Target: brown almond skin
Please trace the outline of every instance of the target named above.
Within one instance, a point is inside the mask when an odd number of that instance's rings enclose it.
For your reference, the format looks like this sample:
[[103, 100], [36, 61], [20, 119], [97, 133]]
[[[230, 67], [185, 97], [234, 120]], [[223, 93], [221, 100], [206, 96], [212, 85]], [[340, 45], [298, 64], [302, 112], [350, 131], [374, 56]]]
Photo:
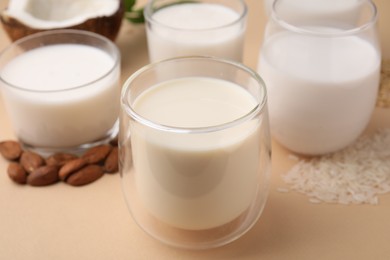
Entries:
[[96, 164], [102, 162], [102, 160], [103, 162], [110, 152], [112, 148], [112, 146], [104, 144], [105, 145], [100, 145], [93, 147], [89, 149], [83, 154], [82, 158], [83, 158], [90, 164]]
[[78, 158], [76, 155], [67, 153], [63, 153], [59, 152], [61, 153], [56, 153], [50, 156], [46, 159], [46, 164], [49, 165], [53, 165], [61, 167], [70, 161]]
[[104, 164], [104, 168], [105, 172], [109, 173], [113, 173], [118, 172], [119, 168], [118, 157], [118, 147], [113, 147], [111, 151], [107, 157]]
[[38, 169], [39, 167], [44, 165], [45, 162], [43, 158], [38, 154], [31, 151], [26, 151], [24, 152], [23, 152], [20, 158], [20, 163], [24, 168], [27, 172], [31, 174], [34, 170]]
[[14, 162], [12, 162], [8, 165], [7, 172], [9, 177], [15, 182], [19, 184], [26, 184], [27, 180], [27, 173], [23, 167], [18, 163]]
[[27, 179], [27, 183], [32, 186], [45, 186], [50, 185], [55, 183], [59, 181], [58, 172], [58, 166], [46, 165], [38, 168], [28, 175]]
[[4, 142], [0, 142], [0, 152], [3, 157], [8, 160], [18, 160], [23, 152], [21, 145], [18, 142], [14, 141], [2, 141]]
[[98, 165], [92, 164], [93, 165], [88, 165], [84, 167], [80, 170], [72, 174], [66, 179], [66, 183], [73, 186], [81, 186], [89, 184], [97, 180], [101, 177], [102, 177], [104, 173], [102, 167]]
[[83, 158], [78, 158], [69, 161], [62, 166], [59, 171], [59, 177], [62, 181], [66, 181], [66, 180], [69, 176], [75, 172], [76, 172], [81, 169], [89, 163]]

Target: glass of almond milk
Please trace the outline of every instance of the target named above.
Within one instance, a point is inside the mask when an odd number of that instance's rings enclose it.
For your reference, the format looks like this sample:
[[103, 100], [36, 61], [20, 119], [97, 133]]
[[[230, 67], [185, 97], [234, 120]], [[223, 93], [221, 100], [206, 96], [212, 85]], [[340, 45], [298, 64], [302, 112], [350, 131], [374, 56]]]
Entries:
[[293, 152], [310, 155], [319, 155], [333, 152], [343, 148], [354, 142], [365, 129], [370, 119], [376, 103], [380, 74], [381, 54], [376, 27], [377, 11], [373, 2], [368, 0], [346, 0], [337, 2], [325, 0], [275, 0], [267, 26], [259, 58], [258, 71], [267, 85], [269, 97], [269, 107], [271, 131], [276, 140]]
[[209, 0], [189, 1], [179, 2], [175, 0], [150, 0], [145, 7], [144, 12], [146, 23], [147, 40], [150, 60], [152, 62], [163, 59], [181, 56], [196, 55], [201, 55], [214, 56], [231, 59], [237, 61], [242, 61], [243, 55], [244, 36], [246, 27], [247, 11], [247, 6], [243, 0]]
[[271, 163], [271, 153], [266, 90], [262, 79], [252, 70], [236, 62], [214, 58], [194, 56], [166, 60], [148, 65], [135, 73], [125, 83], [122, 91], [119, 144], [120, 154], [120, 169], [124, 194], [132, 216], [141, 228], [153, 237], [169, 245], [183, 248], [200, 249], [221, 246], [238, 238], [251, 228], [257, 221], [264, 207], [267, 198]]
[[119, 84], [120, 66], [120, 53], [114, 43], [99, 35], [90, 32], [74, 30], [58, 30], [34, 34], [21, 39], [13, 43], [0, 54], [0, 86], [4, 102], [16, 137], [27, 147], [43, 153], [49, 153], [59, 151], [79, 152], [88, 147], [108, 140], [114, 137], [118, 131], [118, 124], [120, 88]]

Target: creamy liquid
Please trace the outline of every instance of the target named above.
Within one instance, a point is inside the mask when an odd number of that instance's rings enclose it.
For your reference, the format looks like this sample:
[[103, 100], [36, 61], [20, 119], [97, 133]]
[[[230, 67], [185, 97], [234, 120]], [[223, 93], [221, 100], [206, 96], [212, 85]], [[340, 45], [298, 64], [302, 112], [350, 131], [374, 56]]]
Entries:
[[327, 38], [318, 38], [288, 33], [279, 33], [270, 38], [265, 42], [260, 56], [259, 71], [265, 82], [268, 89], [271, 131], [276, 138], [289, 149], [303, 154], [320, 154], [334, 151], [340, 149], [354, 141], [366, 127], [374, 108], [379, 81], [380, 55], [376, 49], [366, 41], [354, 36]]
[[[294, 19], [294, 17], [298, 19], [300, 15], [305, 14], [307, 17], [309, 13], [313, 19], [318, 19], [322, 17], [326, 17], [328, 18], [333, 17], [338, 20], [343, 19], [347, 21], [356, 21], [359, 13], [359, 9], [361, 6], [361, 0], [339, 0], [335, 1], [313, 0], [287, 0], [283, 4], [284, 8], [279, 9], [278, 14], [280, 11], [283, 15], [283, 20]], [[264, 0], [265, 11], [269, 16], [272, 11], [272, 6], [275, 0]]]
[[[1, 77], [6, 81], [26, 89], [26, 91], [3, 85], [5, 103], [16, 134], [23, 141], [31, 145], [41, 147], [69, 147], [76, 146], [93, 141], [102, 137], [112, 128], [118, 116], [119, 110], [119, 67], [115, 69], [110, 75], [102, 79], [95, 81], [109, 72], [114, 67], [114, 60], [106, 53], [96, 48], [77, 44], [61, 44], [42, 47], [26, 52], [10, 61], [1, 71]], [[84, 87], [74, 88], [85, 84], [90, 84]]]
[[[207, 133], [187, 134], [152, 129], [133, 122], [131, 126], [131, 137], [136, 187], [141, 200], [150, 213], [162, 221], [176, 227], [194, 230], [213, 228], [227, 223], [233, 220], [246, 210], [254, 202], [259, 182], [260, 139], [259, 120], [252, 120], [231, 128]], [[134, 103], [135, 111], [147, 119], [165, 125], [180, 127], [202, 127], [219, 125], [236, 119], [246, 114], [256, 106], [254, 98], [239, 86], [222, 80], [207, 78], [183, 78], [162, 83], [153, 87], [140, 95]]]
[[[209, 4], [205, 3], [199, 4], [191, 4], [189, 3], [170, 6], [163, 8], [152, 15], [152, 19], [157, 22], [152, 23], [147, 28], [147, 32], [150, 61], [156, 61], [162, 59], [180, 56], [197, 55], [207, 55], [228, 58], [239, 61], [242, 60], [244, 34], [244, 22], [238, 22], [239, 14], [230, 8], [217, 4]], [[228, 25], [235, 22], [235, 25]]]

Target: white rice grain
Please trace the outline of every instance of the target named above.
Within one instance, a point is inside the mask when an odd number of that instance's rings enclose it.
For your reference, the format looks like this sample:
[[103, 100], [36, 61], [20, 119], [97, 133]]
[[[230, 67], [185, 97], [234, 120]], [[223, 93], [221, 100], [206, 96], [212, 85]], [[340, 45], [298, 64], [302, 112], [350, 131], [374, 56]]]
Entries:
[[317, 203], [324, 202], [328, 203], [351, 204], [370, 204], [375, 205], [379, 203], [378, 195], [390, 192], [390, 128], [379, 130], [371, 136], [363, 136], [357, 140], [354, 144], [341, 151], [331, 154], [306, 160], [299, 160], [297, 164], [288, 172], [282, 176], [283, 180], [288, 184], [290, 189], [308, 195], [310, 203]]
[[289, 191], [289, 189], [285, 188], [277, 188], [277, 191], [281, 193], [288, 193]]

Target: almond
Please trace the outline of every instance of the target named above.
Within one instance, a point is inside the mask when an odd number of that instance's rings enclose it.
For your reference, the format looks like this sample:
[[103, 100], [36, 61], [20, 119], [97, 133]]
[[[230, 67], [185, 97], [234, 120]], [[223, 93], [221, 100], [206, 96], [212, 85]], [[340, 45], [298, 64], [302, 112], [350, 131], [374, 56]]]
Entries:
[[23, 152], [20, 158], [20, 163], [23, 167], [28, 173], [31, 173], [38, 168], [43, 165], [44, 165], [44, 159], [38, 154], [30, 151], [26, 151], [24, 152]]
[[69, 161], [62, 166], [59, 171], [59, 178], [64, 181], [72, 174], [75, 172], [76, 172], [81, 169], [88, 164], [86, 160], [83, 158], [78, 158]]
[[107, 157], [110, 152], [112, 148], [112, 146], [104, 144], [105, 145], [100, 145], [93, 147], [86, 151], [84, 155], [81, 157], [83, 158], [90, 164], [96, 164], [102, 162]]
[[44, 186], [56, 183], [59, 179], [58, 174], [58, 166], [46, 165], [40, 167], [36, 169], [30, 174], [29, 174], [27, 178], [27, 182], [29, 185], [36, 186]]
[[9, 177], [15, 182], [19, 184], [25, 184], [27, 180], [27, 173], [23, 167], [18, 163], [14, 162], [11, 162], [8, 166], [7, 172]]
[[23, 151], [20, 144], [18, 142], [14, 141], [2, 141], [4, 142], [0, 142], [0, 152], [3, 157], [8, 160], [15, 160], [19, 159]]
[[77, 159], [77, 156], [73, 154], [65, 153], [63, 153], [59, 152], [61, 153], [56, 153], [50, 156], [46, 159], [46, 164], [49, 165], [63, 166], [63, 165], [72, 160]]
[[108, 173], [114, 173], [118, 171], [119, 170], [118, 161], [118, 147], [113, 147], [111, 150], [111, 151], [107, 157], [104, 164], [104, 170]]
[[80, 186], [92, 183], [98, 179], [103, 176], [104, 172], [101, 166], [92, 164], [93, 165], [88, 165], [84, 167], [80, 170], [72, 174], [66, 179], [66, 183], [73, 186]]

